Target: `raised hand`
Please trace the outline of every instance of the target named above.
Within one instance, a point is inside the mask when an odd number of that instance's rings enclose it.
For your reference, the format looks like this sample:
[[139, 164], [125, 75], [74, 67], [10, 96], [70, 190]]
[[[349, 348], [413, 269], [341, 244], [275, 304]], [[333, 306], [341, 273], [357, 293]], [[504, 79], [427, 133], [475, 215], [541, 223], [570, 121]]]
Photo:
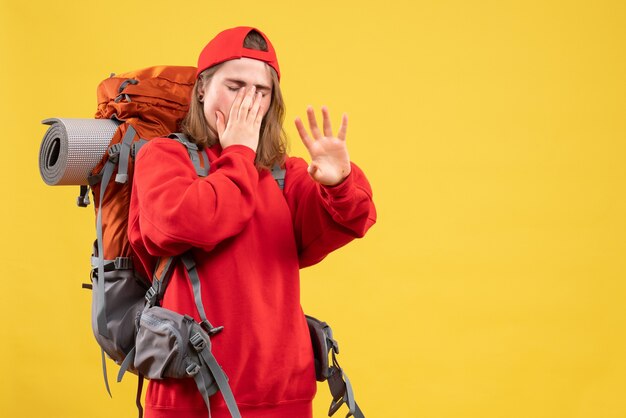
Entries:
[[347, 118], [347, 114], [343, 114], [341, 125], [336, 137], [333, 134], [328, 109], [324, 106], [322, 107], [323, 121], [323, 134], [318, 127], [313, 108], [309, 105], [307, 108], [307, 115], [312, 138], [308, 134], [301, 119], [296, 117], [295, 124], [303, 143], [307, 149], [311, 158], [311, 162], [308, 169], [310, 176], [317, 182], [323, 185], [332, 186], [339, 184], [348, 176], [351, 170], [350, 161], [346, 144]]
[[216, 112], [216, 124], [219, 140], [222, 148], [237, 144], [244, 145], [256, 152], [258, 146], [261, 123], [264, 116], [260, 110], [262, 95], [253, 86], [246, 91], [245, 87], [240, 88], [231, 107], [227, 124], [225, 121], [225, 116], [219, 111]]

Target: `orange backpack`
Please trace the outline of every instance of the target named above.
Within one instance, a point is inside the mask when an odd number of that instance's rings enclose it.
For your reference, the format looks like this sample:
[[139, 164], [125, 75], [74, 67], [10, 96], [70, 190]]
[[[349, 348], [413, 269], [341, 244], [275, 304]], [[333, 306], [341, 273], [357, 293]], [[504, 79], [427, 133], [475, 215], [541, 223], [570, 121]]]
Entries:
[[[210, 336], [220, 331], [222, 327], [213, 327], [207, 319], [200, 299], [200, 280], [195, 269], [195, 262], [189, 253], [178, 256], [187, 269], [196, 296], [196, 303], [203, 322], [197, 323], [191, 318], [159, 307], [158, 303], [167, 285], [174, 257], [159, 259], [152, 280], [145, 276], [153, 272], [140, 273], [133, 265], [132, 250], [127, 236], [128, 220], [133, 173], [133, 160], [140, 147], [152, 138], [168, 136], [184, 145], [199, 176], [208, 176], [209, 162], [206, 150], [201, 150], [183, 135], [175, 133], [187, 112], [196, 74], [195, 67], [174, 67], [158, 66], [110, 77], [99, 85], [97, 119], [109, 118], [120, 122], [105, 155], [93, 170], [88, 182], [93, 191], [96, 214], [97, 237], [92, 258], [92, 284], [84, 286], [92, 289], [92, 326], [95, 337], [102, 350], [102, 365], [106, 389], [110, 393], [106, 370], [105, 353], [119, 365], [118, 382], [127, 370], [138, 373], [137, 406], [141, 418], [143, 411], [140, 398], [144, 376], [151, 379], [193, 377], [208, 407], [210, 396], [220, 389], [233, 418], [241, 417], [226, 376], [211, 352]], [[83, 186], [78, 200], [81, 207], [88, 204], [88, 186]]]
[[[90, 182], [93, 191], [97, 216], [101, 203], [102, 217], [102, 228], [105, 259], [113, 260], [117, 257], [128, 257], [131, 253], [126, 235], [127, 225], [127, 217], [118, 214], [127, 213], [132, 185], [133, 157], [140, 144], [155, 137], [166, 136], [173, 132], [178, 132], [179, 124], [187, 113], [189, 106], [189, 100], [195, 80], [196, 71], [195, 67], [157, 66], [113, 76], [100, 83], [97, 90], [98, 107], [95, 119], [113, 119], [121, 122], [109, 145], [109, 151], [94, 169]], [[118, 157], [119, 167], [114, 169], [115, 181], [110, 183], [102, 201], [100, 201], [101, 181], [107, 162]], [[137, 133], [131, 137], [126, 136], [127, 142], [123, 141], [130, 126]]]
[[[99, 119], [112, 119], [120, 123], [108, 147], [108, 151], [94, 168], [88, 181], [93, 193], [96, 216], [97, 238], [92, 259], [92, 283], [94, 288], [92, 307], [92, 326], [96, 339], [102, 348], [103, 371], [105, 367], [104, 353], [120, 365], [134, 345], [134, 318], [143, 307], [145, 293], [150, 286], [149, 279], [136, 273], [132, 261], [132, 252], [127, 235], [128, 215], [132, 185], [134, 157], [142, 145], [152, 138], [166, 136], [177, 130], [189, 107], [189, 100], [196, 76], [196, 69], [191, 67], [157, 66], [117, 75], [113, 75], [100, 83], [97, 90], [98, 108], [95, 117]], [[129, 307], [105, 302], [105, 293], [108, 301], [111, 297], [137, 300], [136, 306]], [[79, 207], [89, 204], [87, 186], [81, 186], [81, 195], [78, 200]], [[107, 378], [105, 374], [105, 384], [110, 394]]]

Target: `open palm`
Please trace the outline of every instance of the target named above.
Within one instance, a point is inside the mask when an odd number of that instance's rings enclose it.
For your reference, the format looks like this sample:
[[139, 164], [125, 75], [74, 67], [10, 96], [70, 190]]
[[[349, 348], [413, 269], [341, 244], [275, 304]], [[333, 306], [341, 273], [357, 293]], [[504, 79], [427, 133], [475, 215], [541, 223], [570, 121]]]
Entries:
[[295, 124], [300, 136], [311, 157], [311, 161], [308, 171], [312, 178], [320, 184], [328, 186], [333, 186], [339, 184], [347, 177], [351, 170], [350, 161], [346, 144], [347, 118], [346, 114], [343, 115], [341, 124], [337, 136], [333, 136], [328, 109], [324, 106], [322, 107], [323, 121], [323, 133], [318, 127], [313, 108], [310, 105], [307, 109], [307, 115], [312, 138], [308, 134], [301, 119], [296, 117]]

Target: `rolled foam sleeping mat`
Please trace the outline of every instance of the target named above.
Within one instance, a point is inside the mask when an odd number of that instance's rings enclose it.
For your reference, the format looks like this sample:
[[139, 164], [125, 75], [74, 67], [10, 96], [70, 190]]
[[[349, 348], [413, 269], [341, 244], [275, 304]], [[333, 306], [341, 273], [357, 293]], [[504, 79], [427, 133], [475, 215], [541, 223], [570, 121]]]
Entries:
[[39, 154], [39, 167], [42, 178], [47, 185], [88, 185], [87, 177], [102, 158], [118, 126], [118, 122], [108, 119], [86, 119], [50, 118], [41, 122], [50, 125], [42, 141]]

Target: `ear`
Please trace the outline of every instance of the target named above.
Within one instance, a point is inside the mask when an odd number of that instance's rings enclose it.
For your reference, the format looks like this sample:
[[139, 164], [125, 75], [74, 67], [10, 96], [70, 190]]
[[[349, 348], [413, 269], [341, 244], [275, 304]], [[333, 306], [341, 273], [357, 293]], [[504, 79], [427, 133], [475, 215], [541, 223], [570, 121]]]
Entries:
[[198, 78], [197, 80], [197, 84], [196, 93], [198, 101], [202, 103], [203, 101], [204, 96], [205, 92], [205, 83], [204, 83], [202, 78]]

